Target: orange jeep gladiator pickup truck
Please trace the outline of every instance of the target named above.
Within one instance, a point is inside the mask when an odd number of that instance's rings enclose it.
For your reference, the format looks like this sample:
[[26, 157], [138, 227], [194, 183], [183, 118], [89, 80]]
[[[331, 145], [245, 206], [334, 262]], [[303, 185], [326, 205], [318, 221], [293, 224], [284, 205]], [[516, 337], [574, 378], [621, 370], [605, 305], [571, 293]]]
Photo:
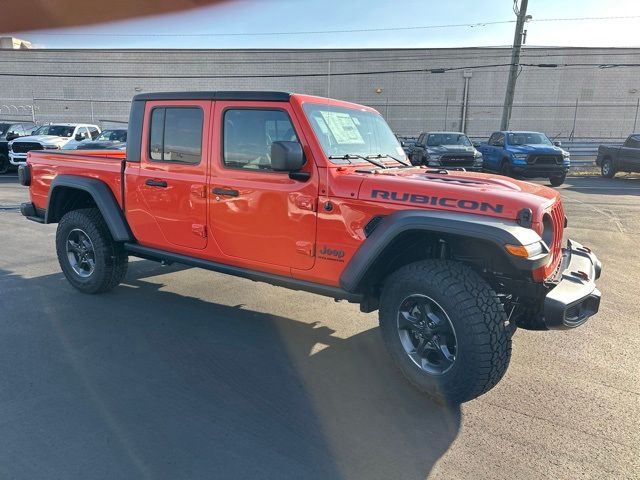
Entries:
[[128, 256], [184, 264], [358, 303], [363, 312], [379, 311], [380, 326], [387, 349], [403, 374], [419, 389], [442, 401], [463, 402], [485, 393], [499, 381], [509, 365], [512, 335], [517, 326], [530, 329], [566, 329], [581, 325], [598, 310], [601, 295], [594, 284], [602, 265], [589, 249], [571, 240], [562, 248], [563, 230], [567, 223], [558, 193], [552, 189], [495, 175], [412, 167], [384, 119], [372, 108], [336, 100], [278, 92], [226, 92], [140, 93], [131, 104], [127, 151], [32, 151], [19, 171], [20, 182], [30, 188], [30, 202], [21, 205], [22, 215], [41, 223], [58, 223], [55, 249], [67, 281], [83, 293], [98, 293], [113, 289], [125, 278]]

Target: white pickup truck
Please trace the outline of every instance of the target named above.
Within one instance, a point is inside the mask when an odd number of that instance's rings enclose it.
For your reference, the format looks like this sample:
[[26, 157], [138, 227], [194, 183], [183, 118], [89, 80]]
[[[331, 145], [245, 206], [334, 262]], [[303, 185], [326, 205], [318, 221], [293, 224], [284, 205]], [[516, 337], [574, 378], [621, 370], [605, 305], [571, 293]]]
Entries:
[[17, 166], [25, 163], [27, 158], [27, 152], [34, 150], [58, 150], [71, 141], [79, 142], [85, 140], [95, 139], [101, 131], [99, 127], [95, 125], [70, 123], [58, 123], [40, 126], [32, 135], [18, 138], [9, 143], [9, 151], [10, 163]]

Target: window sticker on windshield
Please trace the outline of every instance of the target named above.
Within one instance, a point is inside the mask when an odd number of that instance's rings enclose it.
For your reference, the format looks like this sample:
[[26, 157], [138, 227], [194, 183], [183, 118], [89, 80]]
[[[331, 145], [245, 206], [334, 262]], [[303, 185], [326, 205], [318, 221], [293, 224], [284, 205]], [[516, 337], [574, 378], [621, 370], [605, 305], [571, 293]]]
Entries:
[[320, 111], [321, 114], [338, 144], [365, 144], [364, 140], [361, 135], [352, 117], [347, 113], [327, 111]]

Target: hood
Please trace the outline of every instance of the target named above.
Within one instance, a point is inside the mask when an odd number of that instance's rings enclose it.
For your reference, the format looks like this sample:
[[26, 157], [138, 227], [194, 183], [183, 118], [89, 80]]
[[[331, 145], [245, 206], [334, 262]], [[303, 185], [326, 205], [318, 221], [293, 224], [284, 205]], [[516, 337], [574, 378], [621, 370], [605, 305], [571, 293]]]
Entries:
[[539, 154], [554, 154], [558, 155], [562, 154], [563, 150], [562, 148], [556, 146], [544, 145], [532, 145], [527, 144], [515, 146], [511, 145], [508, 148], [510, 152], [515, 153], [530, 154], [534, 153]]
[[51, 135], [35, 135], [31, 136], [27, 136], [18, 138], [13, 141], [14, 143], [27, 142], [37, 142], [43, 144], [59, 144], [66, 143], [72, 139], [72, 137], [62, 137]]
[[473, 146], [455, 145], [442, 145], [438, 146], [428, 146], [427, 151], [429, 154], [440, 155], [448, 153], [469, 153], [471, 154], [475, 152], [475, 148]]
[[414, 168], [389, 171], [379, 171], [375, 174], [367, 174], [361, 183], [358, 196], [362, 200], [403, 205], [413, 208], [424, 208], [484, 215], [515, 220], [519, 211], [524, 208], [530, 208], [534, 214], [534, 219], [541, 218], [542, 213], [559, 198], [559, 193], [550, 188], [497, 175], [469, 172], [450, 172], [446, 174], [433, 173], [421, 168]]

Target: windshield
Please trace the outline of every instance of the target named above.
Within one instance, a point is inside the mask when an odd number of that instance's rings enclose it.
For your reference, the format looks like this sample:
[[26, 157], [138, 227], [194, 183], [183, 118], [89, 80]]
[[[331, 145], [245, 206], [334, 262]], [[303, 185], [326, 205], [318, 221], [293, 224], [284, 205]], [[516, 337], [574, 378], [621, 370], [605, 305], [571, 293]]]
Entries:
[[457, 133], [439, 133], [435, 134], [428, 134], [427, 146], [456, 145], [469, 146], [473, 145], [465, 134]]
[[407, 157], [397, 139], [383, 118], [378, 114], [370, 111], [311, 103], [306, 103], [303, 108], [321, 145], [326, 156], [339, 157], [349, 155], [386, 155], [403, 160]]
[[96, 141], [111, 141], [126, 142], [127, 132], [126, 130], [104, 130], [96, 139]]
[[11, 124], [4, 123], [0, 123], [0, 136], [4, 135], [7, 131]]
[[63, 137], [71, 137], [75, 128], [76, 127], [71, 126], [59, 125], [44, 125], [37, 129], [34, 133], [34, 135], [49, 135]]
[[528, 132], [518, 132], [514, 133], [508, 133], [508, 143], [515, 146], [524, 145], [553, 145], [546, 135], [542, 133]]

